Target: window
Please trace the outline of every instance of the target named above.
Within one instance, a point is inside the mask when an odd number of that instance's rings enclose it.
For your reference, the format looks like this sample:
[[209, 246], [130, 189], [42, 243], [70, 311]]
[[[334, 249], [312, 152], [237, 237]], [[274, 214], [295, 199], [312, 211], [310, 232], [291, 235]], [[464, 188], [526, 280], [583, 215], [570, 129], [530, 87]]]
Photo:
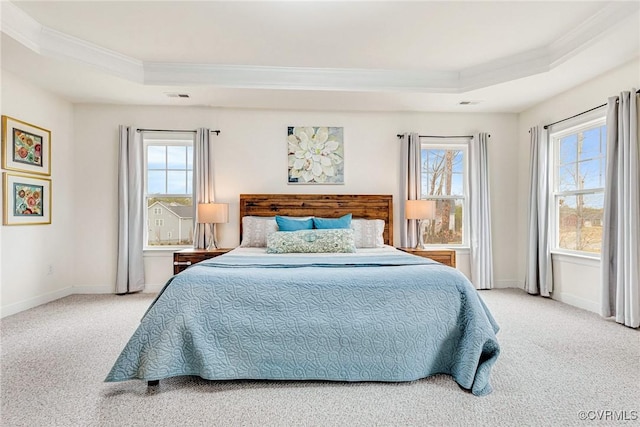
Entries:
[[552, 189], [552, 199], [554, 231], [554, 249], [566, 252], [581, 252], [599, 254], [601, 249], [603, 212], [604, 212], [604, 189], [606, 158], [606, 126], [604, 116], [569, 128], [550, 134], [553, 152]]
[[[145, 239], [146, 248], [166, 246], [189, 246], [193, 244], [193, 218], [194, 208], [193, 185], [193, 149], [194, 135], [163, 132], [144, 133], [143, 139], [145, 162], [145, 211], [147, 227]], [[159, 214], [163, 218], [156, 218]]]
[[424, 239], [425, 243], [429, 245], [464, 246], [468, 245], [466, 233], [468, 229], [467, 223], [468, 203], [468, 163], [467, 159], [468, 147], [467, 141], [463, 139], [457, 139], [444, 143], [440, 140], [426, 138], [422, 141], [421, 152], [421, 198], [436, 201], [436, 219], [427, 222]]

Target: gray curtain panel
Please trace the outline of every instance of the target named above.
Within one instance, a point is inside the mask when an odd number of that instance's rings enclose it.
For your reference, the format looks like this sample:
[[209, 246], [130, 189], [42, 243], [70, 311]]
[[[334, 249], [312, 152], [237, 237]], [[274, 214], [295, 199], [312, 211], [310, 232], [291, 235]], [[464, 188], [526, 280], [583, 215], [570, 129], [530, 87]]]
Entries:
[[607, 122], [607, 159], [605, 191], [603, 238], [601, 256], [602, 292], [602, 315], [606, 317], [614, 316], [617, 322], [633, 328], [640, 327], [640, 277], [639, 273], [640, 257], [640, 190], [638, 116], [638, 97], [634, 89], [630, 92], [622, 92], [619, 97], [612, 97], [608, 99]]
[[528, 227], [527, 250], [525, 284], [525, 290], [531, 294], [549, 297], [553, 289], [553, 279], [549, 235], [549, 183], [548, 179], [549, 173], [549, 149], [548, 132], [539, 126], [535, 126], [530, 129], [530, 183], [528, 213]]
[[116, 293], [121, 294], [142, 291], [145, 283], [143, 254], [143, 241], [144, 237], [143, 220], [144, 160], [142, 138], [136, 128], [120, 125], [119, 131], [118, 202], [119, 213], [118, 224], [118, 248], [116, 282]]
[[418, 133], [414, 133], [408, 134], [406, 133], [401, 136], [401, 184], [400, 195], [401, 193], [400, 208], [401, 223], [400, 232], [400, 247], [416, 247], [418, 240], [417, 220], [405, 220], [405, 200], [416, 200], [421, 198], [421, 148], [420, 139]]
[[197, 128], [194, 149], [194, 157], [193, 186], [196, 199], [194, 205], [194, 231], [193, 246], [197, 249], [205, 249], [213, 237], [210, 229], [207, 224], [199, 224], [197, 216], [197, 203], [209, 203], [215, 201], [214, 193], [213, 170], [213, 156], [210, 141], [210, 129], [206, 128]]
[[488, 139], [488, 133], [479, 133], [470, 143], [470, 245], [471, 275], [471, 281], [477, 289], [491, 289], [493, 285], [493, 266], [491, 224], [491, 216], [489, 182]]

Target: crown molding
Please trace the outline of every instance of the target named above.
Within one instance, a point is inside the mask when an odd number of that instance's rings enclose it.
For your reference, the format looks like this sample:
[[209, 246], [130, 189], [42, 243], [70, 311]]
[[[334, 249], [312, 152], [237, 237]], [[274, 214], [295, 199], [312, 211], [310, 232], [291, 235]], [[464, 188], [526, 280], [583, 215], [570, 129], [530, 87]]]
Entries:
[[442, 93], [461, 93], [549, 71], [570, 59], [615, 29], [616, 25], [626, 19], [637, 19], [640, 2], [611, 2], [582, 23], [548, 45], [457, 71], [423, 71], [284, 67], [245, 66], [178, 63], [144, 62], [78, 38], [43, 26], [9, 1], [2, 1], [2, 32], [13, 38], [35, 52], [48, 57], [79, 62], [106, 73], [145, 85], [210, 85], [218, 87], [274, 89], [357, 91], [384, 91]]
[[634, 19], [638, 23], [638, 18], [637, 14], [640, 9], [640, 2], [636, 1], [616, 1], [608, 4], [576, 27], [570, 30], [562, 36], [550, 44], [548, 48], [550, 53], [549, 67], [554, 68], [582, 51], [592, 45], [611, 32], [622, 22], [628, 19]]
[[458, 73], [434, 71], [424, 72], [393, 70], [379, 70], [285, 67], [247, 66], [198, 64], [165, 63], [145, 62], [144, 67], [145, 73], [144, 84], [161, 85], [178, 85], [191, 84], [238, 88], [281, 89], [371, 91], [373, 90], [388, 91], [455, 92], [458, 81]]
[[464, 69], [460, 73], [460, 79], [459, 92], [464, 92], [481, 88], [549, 71], [551, 68], [549, 64], [550, 56], [548, 48], [544, 47], [543, 48], [535, 49], [475, 66]]
[[144, 83], [144, 75], [143, 62], [141, 61], [108, 49], [103, 48], [89, 42], [43, 26], [41, 33], [41, 38], [40, 53], [45, 56], [66, 60], [71, 60], [79, 62], [101, 71], [138, 83]]
[[40, 54], [40, 34], [43, 27], [39, 23], [26, 13], [9, 1], [1, 1], [1, 31], [14, 39], [35, 52]]
[[96, 69], [138, 83], [143, 83], [144, 70], [142, 61], [127, 56], [86, 41], [52, 29], [40, 24], [19, 8], [9, 1], [2, 1], [2, 32], [13, 38], [38, 54], [57, 59], [77, 61]]
[[549, 71], [564, 63], [602, 38], [615, 29], [616, 25], [627, 19], [637, 19], [637, 14], [640, 9], [640, 2], [615, 2], [607, 5], [582, 23], [548, 45], [465, 69], [460, 72], [460, 92], [472, 90]]

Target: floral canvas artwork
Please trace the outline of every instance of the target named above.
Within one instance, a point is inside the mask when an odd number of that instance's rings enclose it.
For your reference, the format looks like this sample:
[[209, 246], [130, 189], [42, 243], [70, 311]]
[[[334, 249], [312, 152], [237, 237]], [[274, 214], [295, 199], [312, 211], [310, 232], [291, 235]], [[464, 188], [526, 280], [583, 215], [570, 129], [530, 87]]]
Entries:
[[13, 160], [16, 162], [42, 167], [42, 137], [16, 128], [13, 128]]
[[51, 173], [51, 131], [32, 124], [8, 116], [2, 115], [2, 168], [4, 169], [39, 175], [49, 176]]
[[15, 210], [14, 215], [17, 216], [43, 216], [42, 196], [43, 192], [43, 186], [18, 183], [13, 183], [13, 189], [14, 201], [13, 205]]
[[344, 184], [344, 152], [343, 127], [288, 127], [288, 183], [293, 184]]
[[3, 225], [26, 225], [51, 224], [51, 179], [32, 176], [28, 175], [9, 173], [6, 172], [2, 174], [3, 182]]

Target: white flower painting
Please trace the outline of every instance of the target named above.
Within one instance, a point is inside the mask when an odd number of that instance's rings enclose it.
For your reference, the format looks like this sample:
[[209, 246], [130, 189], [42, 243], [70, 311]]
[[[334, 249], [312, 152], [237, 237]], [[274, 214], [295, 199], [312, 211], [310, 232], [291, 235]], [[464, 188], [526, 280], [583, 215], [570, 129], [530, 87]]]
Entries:
[[343, 127], [288, 127], [288, 182], [292, 184], [344, 184], [344, 160]]

